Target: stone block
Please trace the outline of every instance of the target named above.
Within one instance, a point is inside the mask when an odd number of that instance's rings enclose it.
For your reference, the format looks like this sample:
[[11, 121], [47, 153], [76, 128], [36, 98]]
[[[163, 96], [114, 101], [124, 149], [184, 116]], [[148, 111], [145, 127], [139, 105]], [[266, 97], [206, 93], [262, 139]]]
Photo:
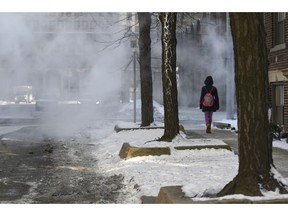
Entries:
[[123, 143], [122, 147], [119, 154], [120, 158], [125, 159], [127, 159], [140, 156], [147, 156], [151, 155], [154, 156], [167, 155], [171, 155], [171, 151], [169, 147], [144, 147], [146, 148], [138, 147], [134, 147], [129, 145], [131, 144], [127, 143]]
[[114, 130], [115, 131], [118, 133], [118, 132], [128, 130], [139, 130], [143, 129], [141, 130], [146, 129], [146, 130], [149, 129], [164, 129], [164, 127], [156, 126], [142, 127], [138, 126], [140, 127], [121, 127], [117, 125], [115, 125]]
[[213, 122], [213, 126], [214, 126], [221, 129], [230, 129], [231, 128], [231, 124], [222, 122]]
[[157, 197], [151, 196], [142, 196], [141, 199], [141, 203], [144, 204], [157, 204], [157, 199], [156, 201]]
[[179, 146], [173, 147], [177, 150], [195, 150], [208, 149], [206, 148], [211, 149], [225, 149], [231, 151], [232, 151], [231, 147], [228, 145], [198, 145], [198, 146], [196, 145], [194, 146]]

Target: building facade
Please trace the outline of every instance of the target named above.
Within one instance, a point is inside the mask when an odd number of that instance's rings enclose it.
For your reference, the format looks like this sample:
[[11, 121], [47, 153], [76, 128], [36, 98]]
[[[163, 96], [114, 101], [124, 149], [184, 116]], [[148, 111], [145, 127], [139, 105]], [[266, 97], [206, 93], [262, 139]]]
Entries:
[[[59, 99], [66, 100], [77, 99], [81, 93], [89, 91], [96, 96], [108, 91], [114, 86], [109, 86], [110, 78], [121, 77], [121, 70], [115, 72], [117, 68], [121, 68], [121, 60], [126, 59], [124, 48], [120, 51], [119, 47], [121, 47], [117, 42], [121, 36], [120, 32], [122, 27], [119, 13], [83, 13], [79, 12], [73, 13], [68, 12], [58, 13], [0, 13], [0, 45], [1, 49], [0, 54], [1, 93], [8, 95], [9, 89], [19, 85], [26, 85], [33, 86], [36, 95], [46, 91], [54, 93]], [[108, 85], [104, 85], [105, 81]], [[2, 99], [4, 96], [0, 95]]]
[[269, 82], [270, 92], [269, 96], [270, 101], [270, 105], [272, 109], [271, 116], [271, 123], [281, 125], [286, 132], [288, 129], [288, 46], [288, 20], [287, 13], [264, 13], [264, 19], [266, 34], [266, 40], [268, 56], [269, 66], [268, 70], [269, 78]]

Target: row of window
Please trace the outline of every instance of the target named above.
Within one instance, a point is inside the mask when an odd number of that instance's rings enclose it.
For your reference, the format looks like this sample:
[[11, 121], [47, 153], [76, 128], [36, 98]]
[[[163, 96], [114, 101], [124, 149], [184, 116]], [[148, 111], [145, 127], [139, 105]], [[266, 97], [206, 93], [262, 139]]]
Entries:
[[[42, 17], [54, 19], [62, 18], [73, 19], [84, 18], [90, 16], [98, 15], [102, 13], [97, 12], [99, 13], [81, 12], [46, 12], [44, 13], [28, 13], [27, 16], [29, 16], [34, 19], [37, 18], [42, 18]], [[105, 13], [105, 16], [110, 15], [108, 14], [113, 15], [113, 13]]]
[[[274, 107], [275, 110], [273, 110], [272, 117], [274, 123], [282, 125], [284, 124], [284, 85], [272, 85], [272, 96]], [[273, 30], [272, 28], [273, 36], [273, 40], [272, 42], [274, 47], [285, 43], [285, 25], [286, 13], [273, 13], [273, 18], [272, 16], [273, 22]]]
[[285, 43], [285, 25], [286, 13], [274, 13], [273, 16], [273, 46], [279, 45]]
[[33, 31], [39, 32], [63, 31], [61, 30], [68, 31], [74, 31], [95, 32], [98, 28], [105, 29], [113, 25], [117, 25], [117, 22], [119, 22], [119, 14], [113, 13], [84, 13], [80, 12], [76, 13], [70, 13], [29, 13], [24, 15], [27, 20], [28, 24]]
[[79, 21], [41, 21], [35, 20], [37, 21], [33, 21], [33, 22], [30, 26], [33, 30], [34, 31], [39, 32], [43, 32], [66, 31], [75, 31], [94, 32], [99, 28], [103, 28], [103, 23], [98, 23], [94, 21], [85, 21], [87, 20]]

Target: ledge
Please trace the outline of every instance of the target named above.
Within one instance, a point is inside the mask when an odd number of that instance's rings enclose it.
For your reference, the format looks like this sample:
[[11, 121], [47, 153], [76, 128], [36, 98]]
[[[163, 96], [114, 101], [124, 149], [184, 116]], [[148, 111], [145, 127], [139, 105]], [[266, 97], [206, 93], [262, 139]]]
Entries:
[[[123, 144], [119, 153], [120, 158], [125, 159], [129, 159], [134, 157], [145, 156], [150, 156], [171, 155], [171, 151], [170, 147], [138, 147], [132, 146], [128, 143], [123, 143]], [[231, 151], [232, 151], [231, 147], [228, 145], [195, 145], [193, 146], [175, 146], [174, 149], [179, 150], [192, 150], [211, 149], [225, 149]]]
[[190, 198], [185, 196], [185, 194], [182, 190], [182, 186], [167, 186], [165, 187], [161, 187], [159, 193], [157, 197], [150, 197], [142, 196], [141, 198], [142, 204], [149, 204], [153, 203], [158, 204], [288, 204], [288, 200], [287, 198], [279, 199], [259, 200], [241, 199], [234, 199], [228, 198], [226, 199], [212, 198], [204, 200], [193, 200]]
[[231, 124], [227, 123], [219, 122], [213, 122], [213, 126], [214, 126], [221, 129], [230, 129], [231, 128]]
[[197, 146], [179, 146], [173, 147], [177, 150], [194, 150], [209, 149], [226, 149], [230, 151], [232, 151], [231, 147], [228, 145], [199, 145]]
[[153, 126], [145, 127], [139, 127], [141, 126], [137, 127], [119, 127], [117, 124], [114, 128], [114, 131], [118, 132], [117, 133], [121, 131], [128, 130], [134, 130], [149, 129], [164, 129], [164, 127]]
[[120, 158], [125, 159], [127, 159], [140, 156], [147, 156], [151, 155], [154, 156], [167, 155], [171, 155], [171, 152], [169, 147], [165, 147], [149, 148], [142, 148], [130, 146], [130, 144], [128, 143], [124, 143], [122, 146], [122, 147], [119, 154]]
[[[142, 126], [136, 127], [120, 127], [119, 125], [115, 125], [114, 130], [115, 131], [118, 133], [119, 132], [125, 130], [134, 130], [149, 129], [165, 129], [164, 126], [154, 126], [140, 127]], [[180, 124], [179, 127], [179, 131], [181, 131], [186, 134], [186, 132], [184, 126]]]

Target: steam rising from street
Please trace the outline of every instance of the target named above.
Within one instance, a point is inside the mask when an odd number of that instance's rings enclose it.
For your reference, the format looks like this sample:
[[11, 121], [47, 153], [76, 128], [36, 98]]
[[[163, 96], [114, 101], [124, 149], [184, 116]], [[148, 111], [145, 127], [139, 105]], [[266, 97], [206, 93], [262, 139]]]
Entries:
[[[71, 123], [71, 119], [78, 119], [71, 124], [81, 125], [85, 121], [97, 116], [102, 116], [108, 112], [111, 105], [119, 103], [121, 90], [124, 80], [122, 80], [124, 68], [129, 63], [129, 47], [125, 41], [119, 43], [124, 34], [124, 28], [119, 21], [120, 13], [0, 13], [0, 55], [1, 59], [0, 76], [0, 101], [13, 101], [14, 96], [13, 87], [18, 86], [33, 86], [33, 94], [36, 99], [41, 99], [43, 94], [50, 95], [61, 103], [55, 116], [49, 108], [40, 116], [49, 123], [50, 119], [52, 124], [63, 127], [62, 120], [67, 129]], [[77, 106], [80, 102], [94, 104], [90, 106]], [[96, 105], [108, 107], [100, 109]]]
[[[46, 106], [46, 112], [41, 112], [37, 114], [44, 122], [50, 124], [57, 132], [81, 127], [92, 120], [111, 116], [117, 110], [120, 100], [128, 102], [131, 97], [130, 90], [133, 85], [133, 72], [131, 60], [132, 54], [129, 35], [127, 29], [127, 17], [120, 13], [0, 13], [0, 101], [8, 101], [13, 102], [15, 94], [14, 89], [18, 86], [32, 86], [36, 103], [42, 99], [44, 95], [49, 95], [60, 103], [56, 112]], [[232, 48], [227, 46], [227, 36], [230, 32], [219, 33], [219, 29], [215, 23], [201, 17], [201, 39], [193, 41], [184, 40], [182, 46], [178, 37], [177, 52], [177, 58], [179, 69], [179, 87], [178, 91], [180, 105], [198, 107], [200, 90], [206, 76], [212, 75], [220, 97], [220, 108], [225, 107], [226, 103], [225, 99], [228, 83], [234, 83], [234, 68], [228, 67], [228, 63], [232, 58], [227, 50]], [[161, 43], [158, 33], [154, 34], [156, 29], [152, 29], [152, 58], [153, 90], [154, 100], [160, 103], [162, 102], [161, 64]], [[139, 68], [137, 65], [137, 87], [140, 91], [139, 80]], [[233, 73], [230, 79], [226, 79], [228, 73]], [[225, 20], [221, 20], [220, 25], [225, 26]], [[187, 23], [191, 26], [191, 18]], [[232, 91], [232, 100], [235, 95]]]

